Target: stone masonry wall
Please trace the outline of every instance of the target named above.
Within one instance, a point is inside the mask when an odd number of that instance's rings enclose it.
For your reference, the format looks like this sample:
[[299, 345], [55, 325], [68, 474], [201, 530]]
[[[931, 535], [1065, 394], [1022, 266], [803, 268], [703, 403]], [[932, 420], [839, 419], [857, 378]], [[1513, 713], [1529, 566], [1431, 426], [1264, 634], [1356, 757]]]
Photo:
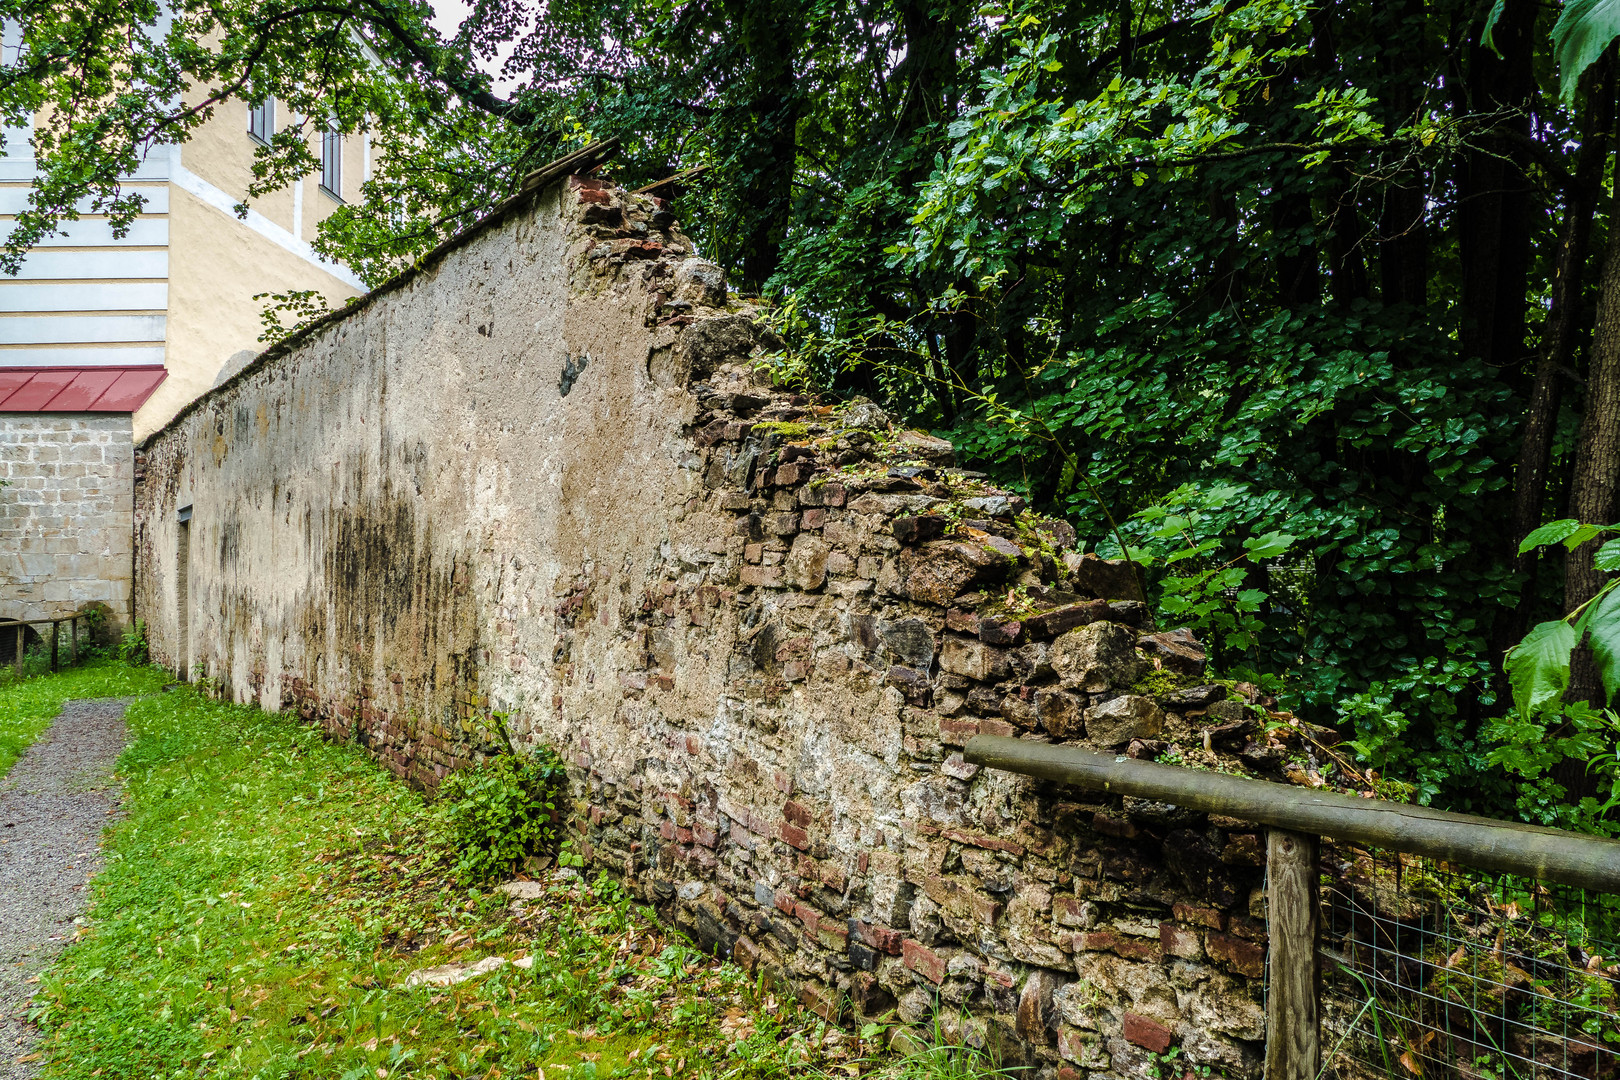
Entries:
[[0, 617], [33, 619], [65, 614], [93, 605], [104, 605], [110, 624], [120, 625], [129, 618], [132, 585], [133, 449], [131, 421], [128, 414], [0, 414], [0, 479], [8, 483], [0, 489]]
[[518, 748], [549, 743], [570, 761], [578, 834], [591, 865], [618, 878], [706, 946], [791, 987], [810, 1007], [836, 1020], [897, 1014], [1061, 1079], [1161, 1076], [1157, 1055], [1180, 1045], [1183, 1063], [1253, 1076], [1259, 1063], [1264, 926], [1256, 916], [1262, 856], [1255, 829], [1173, 807], [1081, 793], [965, 764], [958, 748], [977, 731], [1061, 741], [1245, 772], [1279, 759], [1246, 702], [1200, 679], [1204, 658], [1188, 635], [1154, 632], [1130, 567], [1078, 554], [1073, 532], [957, 467], [948, 442], [896, 427], [873, 405], [826, 406], [773, 388], [758, 359], [779, 345], [751, 308], [728, 299], [719, 269], [696, 259], [660, 201], [578, 178], [515, 207], [341, 317], [253, 364], [150, 440], [137, 504], [138, 612], [148, 620], [154, 654], [181, 669], [199, 661], [235, 698], [298, 711], [424, 786], [493, 748], [496, 712]]

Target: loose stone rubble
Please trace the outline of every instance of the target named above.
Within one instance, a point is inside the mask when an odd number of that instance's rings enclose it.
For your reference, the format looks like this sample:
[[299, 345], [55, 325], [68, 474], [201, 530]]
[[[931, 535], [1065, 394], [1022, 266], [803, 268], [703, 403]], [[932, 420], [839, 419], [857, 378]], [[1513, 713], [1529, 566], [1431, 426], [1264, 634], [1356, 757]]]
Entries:
[[[661, 201], [576, 177], [564, 189], [508, 214], [342, 319], [252, 366], [147, 443], [139, 504], [140, 606], [157, 656], [182, 670], [199, 661], [235, 698], [297, 710], [423, 786], [498, 745], [554, 745], [570, 762], [578, 841], [592, 871], [613, 875], [706, 947], [793, 989], [810, 1008], [835, 1021], [898, 1015], [1061, 1079], [1161, 1076], [1157, 1055], [1179, 1045], [1182, 1064], [1256, 1075], [1263, 1033], [1260, 987], [1265, 955], [1261, 843], [1254, 827], [1153, 802], [1088, 794], [966, 764], [960, 747], [977, 732], [1046, 740], [1271, 777], [1290, 767], [1310, 773], [1332, 737], [1267, 712], [1257, 690], [1205, 682], [1200, 646], [1185, 632], [1154, 627], [1133, 567], [1082, 553], [1073, 530], [958, 465], [949, 442], [898, 426], [871, 402], [828, 404], [771, 385], [768, 358], [782, 347], [756, 307], [728, 298], [722, 273], [696, 257]], [[190, 630], [183, 632], [173, 570], [178, 508], [194, 505]]]

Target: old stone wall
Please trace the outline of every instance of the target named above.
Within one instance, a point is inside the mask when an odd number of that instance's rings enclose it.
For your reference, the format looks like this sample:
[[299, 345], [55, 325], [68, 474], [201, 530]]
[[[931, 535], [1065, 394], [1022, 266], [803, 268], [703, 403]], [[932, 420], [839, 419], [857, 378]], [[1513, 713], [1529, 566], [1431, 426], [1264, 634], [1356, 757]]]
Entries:
[[133, 449], [129, 414], [0, 413], [0, 504], [0, 618], [44, 619], [96, 605], [103, 606], [112, 627], [127, 621], [131, 605]]
[[215, 390], [148, 443], [138, 504], [139, 612], [150, 624], [154, 654], [183, 671], [199, 663], [236, 698], [300, 711], [424, 785], [491, 748], [498, 713], [515, 745], [553, 745], [569, 760], [584, 853], [712, 949], [786, 983], [828, 1018], [897, 1014], [1063, 1078], [1163, 1075], [1155, 1056], [1180, 1045], [1184, 1061], [1247, 1076], [1258, 1067], [1264, 932], [1253, 911], [1262, 858], [1253, 829], [1160, 805], [1089, 796], [964, 764], [958, 747], [975, 732], [1014, 734], [1210, 764], [1253, 732], [1242, 703], [1199, 678], [1203, 657], [1186, 635], [1154, 634], [1130, 568], [1079, 555], [1068, 526], [1028, 514], [1018, 498], [956, 468], [949, 443], [896, 427], [873, 405], [828, 407], [773, 388], [755, 362], [779, 343], [680, 234], [659, 202], [577, 179], [508, 212], [406, 279]]

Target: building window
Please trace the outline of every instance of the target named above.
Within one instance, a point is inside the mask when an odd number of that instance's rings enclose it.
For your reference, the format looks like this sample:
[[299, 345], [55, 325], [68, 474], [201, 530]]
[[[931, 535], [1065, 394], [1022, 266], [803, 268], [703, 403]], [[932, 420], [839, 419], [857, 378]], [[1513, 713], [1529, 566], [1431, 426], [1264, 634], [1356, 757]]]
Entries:
[[341, 164], [343, 136], [338, 132], [331, 129], [322, 132], [321, 175], [320, 189], [342, 201], [341, 176]]
[[269, 144], [274, 134], [274, 99], [267, 98], [264, 102], [256, 105], [250, 105], [248, 124], [248, 132], [253, 139], [264, 144]]

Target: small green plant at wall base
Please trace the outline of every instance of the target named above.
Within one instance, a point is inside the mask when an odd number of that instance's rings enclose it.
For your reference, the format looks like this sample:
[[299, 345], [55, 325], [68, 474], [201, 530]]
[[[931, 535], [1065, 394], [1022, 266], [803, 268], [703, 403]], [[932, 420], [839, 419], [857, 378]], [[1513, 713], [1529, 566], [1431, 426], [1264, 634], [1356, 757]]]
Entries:
[[458, 851], [457, 872], [468, 883], [488, 882], [510, 874], [528, 856], [550, 847], [558, 837], [558, 810], [567, 773], [554, 753], [543, 749], [531, 755], [502, 754], [475, 767], [451, 773], [441, 785], [438, 794], [440, 816], [452, 844]]
[[133, 665], [143, 665], [149, 661], [149, 648], [144, 620], [137, 618], [125, 629], [115, 650], [118, 659]]

